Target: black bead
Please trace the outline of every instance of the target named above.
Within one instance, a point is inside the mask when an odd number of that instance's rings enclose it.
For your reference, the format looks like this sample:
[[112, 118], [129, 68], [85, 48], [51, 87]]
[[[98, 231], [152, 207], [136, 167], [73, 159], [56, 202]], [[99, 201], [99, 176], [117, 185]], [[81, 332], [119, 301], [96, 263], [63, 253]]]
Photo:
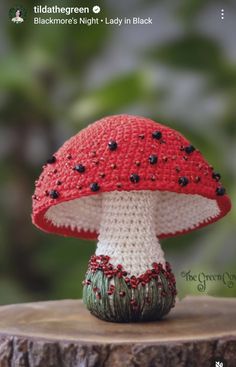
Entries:
[[178, 181], [179, 185], [183, 187], [187, 185], [189, 182], [188, 178], [183, 176], [184, 177], [180, 177]]
[[57, 157], [53, 156], [47, 160], [48, 165], [49, 164], [52, 164], [56, 162], [56, 158]]
[[224, 187], [218, 187], [216, 190], [216, 194], [219, 196], [223, 196], [224, 195], [226, 191]]
[[185, 146], [184, 151], [188, 154], [190, 154], [195, 151], [195, 147], [191, 145], [190, 145], [186, 147]]
[[140, 179], [139, 175], [138, 175], [134, 173], [135, 174], [131, 174], [130, 177], [130, 181], [133, 183], [138, 183]]
[[95, 192], [99, 190], [100, 188], [100, 187], [97, 182], [94, 182], [90, 184], [90, 187], [91, 191]]
[[116, 141], [112, 140], [110, 142], [109, 140], [108, 147], [111, 151], [113, 151], [117, 149], [117, 145]]
[[152, 133], [152, 137], [155, 139], [160, 140], [162, 137], [162, 133], [159, 131], [155, 131]]
[[221, 178], [221, 177], [220, 173], [213, 172], [212, 174], [212, 178], [218, 182]]
[[158, 157], [155, 155], [151, 155], [150, 154], [149, 159], [150, 164], [156, 164], [158, 160]]
[[85, 166], [81, 165], [83, 164], [79, 164], [75, 166], [74, 169], [75, 170], [80, 173], [86, 172], [85, 171]]
[[49, 193], [49, 196], [53, 199], [57, 199], [59, 196], [59, 192], [55, 190], [51, 190]]

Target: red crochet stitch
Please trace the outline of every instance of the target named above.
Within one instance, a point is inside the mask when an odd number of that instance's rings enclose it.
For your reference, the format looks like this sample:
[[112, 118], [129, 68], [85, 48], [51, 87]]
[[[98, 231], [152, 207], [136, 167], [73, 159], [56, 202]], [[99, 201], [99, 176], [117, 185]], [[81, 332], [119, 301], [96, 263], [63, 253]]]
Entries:
[[[231, 204], [229, 199], [219, 181], [220, 175], [213, 172], [213, 168], [208, 164], [199, 151], [192, 146], [187, 139], [178, 132], [170, 128], [143, 117], [124, 115], [117, 115], [104, 118], [92, 124], [67, 141], [43, 167], [43, 172], [36, 183], [35, 193], [33, 197], [33, 210], [32, 219], [34, 224], [45, 231], [76, 237], [90, 238], [94, 239], [99, 234], [95, 231], [85, 231], [63, 226], [55, 226], [52, 222], [45, 218], [45, 214], [51, 206], [67, 201], [90, 195], [95, 195], [105, 192], [120, 190], [156, 190], [190, 194], [197, 194], [207, 198], [216, 200], [220, 211], [217, 216], [197, 225], [194, 229], [204, 226], [221, 218], [230, 210]], [[166, 237], [190, 231], [190, 229], [175, 233], [165, 233], [159, 237]]]

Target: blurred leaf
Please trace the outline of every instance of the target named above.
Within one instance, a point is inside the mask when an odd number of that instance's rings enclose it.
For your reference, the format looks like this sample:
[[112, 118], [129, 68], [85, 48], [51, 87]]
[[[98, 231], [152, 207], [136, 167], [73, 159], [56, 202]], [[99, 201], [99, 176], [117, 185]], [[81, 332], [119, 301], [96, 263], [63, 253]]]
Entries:
[[161, 46], [157, 49], [155, 48], [150, 51], [150, 56], [154, 59], [159, 61], [171, 67], [185, 70], [204, 71], [210, 72], [214, 70], [218, 69], [222, 62], [221, 50], [219, 46], [216, 41], [205, 36], [198, 34], [193, 33], [174, 40]]
[[177, 10], [178, 15], [179, 15], [181, 20], [186, 24], [191, 25], [197, 18], [197, 16], [210, 1], [204, 0], [183, 0], [179, 2], [179, 6]]
[[85, 273], [87, 269], [87, 264], [83, 263], [75, 267], [71, 267], [59, 278], [55, 278], [54, 281], [54, 289], [53, 294], [52, 296], [57, 299], [60, 298], [81, 298], [82, 296], [82, 287], [83, 289], [82, 282], [85, 277]]
[[211, 78], [211, 82], [210, 85], [213, 91], [214, 90], [220, 89], [220, 90], [229, 92], [231, 91], [235, 93], [236, 79], [236, 66], [232, 64], [223, 62], [219, 69], [214, 72], [214, 68], [213, 70], [213, 74]]
[[40, 269], [43, 274], [47, 274], [50, 278], [52, 282], [52, 289], [50, 295], [53, 298], [70, 298], [74, 297], [77, 298], [82, 296], [82, 280], [83, 280], [88, 266], [88, 262], [91, 256], [95, 251], [95, 246], [93, 241], [86, 241], [69, 238], [65, 239], [58, 236], [51, 236], [50, 244], [48, 241], [41, 246], [35, 254], [35, 265]]
[[11, 277], [7, 278], [2, 277], [0, 280], [0, 303], [1, 305], [6, 304], [10, 304], [14, 303], [30, 301], [29, 294], [23, 290], [19, 284], [17, 284], [16, 280], [11, 279]]
[[145, 77], [142, 73], [138, 72], [133, 72], [133, 73], [121, 76], [96, 89], [91, 91], [87, 96], [82, 97], [72, 106], [70, 114], [71, 114], [73, 119], [77, 121], [81, 119], [86, 119], [91, 118], [95, 115], [104, 115], [109, 114], [126, 107], [133, 103], [137, 103], [139, 101], [144, 98], [147, 90], [147, 81]]
[[95, 250], [94, 242], [90, 241], [86, 241], [69, 238], [64, 239], [58, 236], [50, 236], [50, 238], [45, 238], [45, 243], [39, 248], [37, 253], [35, 253], [35, 264], [37, 264], [43, 273], [48, 272], [51, 276], [56, 277], [60, 276], [65, 271], [75, 266], [78, 268], [80, 268], [81, 263], [85, 262], [88, 264], [89, 259], [92, 254]]

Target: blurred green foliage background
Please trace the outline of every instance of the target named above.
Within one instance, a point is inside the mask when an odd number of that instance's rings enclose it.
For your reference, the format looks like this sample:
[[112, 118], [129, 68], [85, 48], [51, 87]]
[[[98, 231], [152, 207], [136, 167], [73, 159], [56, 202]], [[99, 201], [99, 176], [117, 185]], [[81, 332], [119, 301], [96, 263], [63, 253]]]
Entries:
[[[21, 4], [27, 9], [27, 16], [23, 25], [15, 25], [8, 18], [9, 9], [16, 4], [10, 1], [1, 2], [0, 85], [0, 304], [29, 301], [81, 297], [83, 275], [86, 271], [88, 259], [95, 252], [95, 243], [45, 234], [31, 225], [31, 198], [34, 188], [34, 181], [40, 173], [42, 164], [59, 148], [64, 141], [89, 123], [108, 114], [130, 113], [143, 115], [173, 127], [186, 135], [223, 177], [223, 183], [234, 203], [236, 199], [235, 183], [236, 169], [236, 62], [236, 10], [234, 1], [224, 1], [225, 21], [220, 20], [221, 2], [208, 0], [152, 1], [143, 0], [117, 1], [109, 0], [100, 2], [103, 16], [153, 17], [153, 26], [117, 26], [33, 25], [32, 2], [22, 0]], [[186, 281], [181, 273], [191, 270], [192, 274], [221, 274], [226, 273], [235, 274], [232, 283], [227, 286], [221, 281], [209, 281], [203, 293], [213, 295], [236, 296], [236, 214], [234, 206], [231, 213], [219, 222], [193, 233], [163, 241], [166, 257], [172, 264], [176, 276], [180, 298], [186, 294], [201, 294], [197, 288], [197, 282]], [[45, 2], [40, 4], [68, 6], [76, 6], [77, 2], [69, 1]], [[80, 5], [88, 6], [94, 2], [80, 0]]]

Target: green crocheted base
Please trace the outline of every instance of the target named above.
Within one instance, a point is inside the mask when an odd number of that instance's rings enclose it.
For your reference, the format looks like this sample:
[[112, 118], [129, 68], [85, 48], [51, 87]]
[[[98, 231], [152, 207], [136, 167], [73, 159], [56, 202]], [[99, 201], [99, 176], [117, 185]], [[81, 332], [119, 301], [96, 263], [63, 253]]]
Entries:
[[[89, 267], [84, 281], [83, 296], [83, 301], [91, 313], [101, 319], [113, 322], [132, 322], [158, 320], [167, 314], [174, 305], [176, 292], [175, 285], [175, 280], [168, 263], [167, 264], [168, 271], [163, 269], [161, 264], [156, 264], [159, 270], [150, 269], [140, 277], [134, 277], [128, 278], [125, 271], [115, 268], [109, 263], [104, 264], [100, 261], [101, 266], [93, 268]], [[106, 270], [107, 265], [111, 268], [112, 266], [112, 271]]]

